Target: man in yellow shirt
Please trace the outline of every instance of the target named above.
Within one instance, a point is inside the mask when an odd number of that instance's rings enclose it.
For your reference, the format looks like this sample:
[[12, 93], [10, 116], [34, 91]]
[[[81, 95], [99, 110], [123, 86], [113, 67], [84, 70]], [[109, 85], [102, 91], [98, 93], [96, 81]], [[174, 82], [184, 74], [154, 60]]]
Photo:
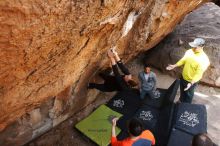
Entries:
[[194, 41], [189, 43], [189, 45], [193, 48], [186, 51], [184, 57], [179, 60], [176, 64], [172, 65], [168, 65], [166, 69], [169, 70], [171, 70], [177, 67], [179, 67], [183, 65], [183, 69], [182, 76], [180, 82], [180, 89], [181, 93], [180, 98], [180, 102], [186, 102], [191, 103], [194, 95], [194, 90], [199, 80], [202, 78], [203, 74], [206, 70], [210, 64], [209, 58], [208, 57], [203, 50], [203, 48], [205, 44], [205, 40], [201, 38], [196, 38]]

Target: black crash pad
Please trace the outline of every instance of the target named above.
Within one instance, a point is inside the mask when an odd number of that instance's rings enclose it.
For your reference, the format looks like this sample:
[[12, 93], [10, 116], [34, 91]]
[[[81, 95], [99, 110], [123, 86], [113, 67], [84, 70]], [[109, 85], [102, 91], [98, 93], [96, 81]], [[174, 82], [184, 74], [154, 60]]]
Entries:
[[178, 79], [176, 79], [167, 90], [165, 97], [165, 100], [163, 102], [163, 106], [170, 105], [168, 104], [173, 103], [174, 100], [177, 92], [180, 85], [180, 80]]
[[111, 108], [111, 109], [120, 113], [124, 115], [129, 115], [135, 113], [138, 108], [139, 108], [141, 103], [141, 99], [140, 99], [138, 90], [128, 90], [124, 91], [121, 91], [116, 94], [106, 105]]
[[173, 128], [171, 132], [171, 133], [168, 144], [167, 146], [191, 146], [191, 142], [193, 137], [193, 135], [187, 133], [177, 129]]
[[177, 105], [177, 113], [175, 121], [175, 128], [189, 133], [193, 135], [200, 134], [198, 133], [203, 133], [207, 132], [207, 113], [206, 108], [204, 105], [196, 104], [185, 103], [181, 103]]
[[139, 109], [136, 113], [134, 117], [140, 119], [143, 123], [145, 129], [148, 129], [152, 131], [153, 132], [155, 131], [156, 125], [159, 115], [159, 110], [146, 105], [147, 106], [143, 106], [140, 108]]
[[157, 143], [158, 146], [164, 146], [168, 143], [170, 131], [172, 127], [173, 121], [173, 116], [175, 104], [174, 103], [169, 105], [165, 107], [163, 107], [160, 111], [160, 112], [157, 124], [156, 125], [156, 129], [155, 136]]
[[167, 91], [167, 89], [165, 89], [157, 88], [156, 91], [159, 96], [158, 98], [151, 98], [147, 96], [145, 98], [143, 101], [143, 104], [146, 105], [156, 108], [160, 108], [162, 105], [163, 101], [165, 97], [165, 95]]
[[158, 88], [156, 91], [158, 96], [159, 97], [155, 98], [146, 97], [144, 101], [144, 104], [157, 108], [162, 108], [160, 107], [166, 106], [173, 103], [174, 100], [178, 89], [179, 87], [180, 82], [179, 79], [176, 79], [171, 85], [168, 89], [164, 89]]

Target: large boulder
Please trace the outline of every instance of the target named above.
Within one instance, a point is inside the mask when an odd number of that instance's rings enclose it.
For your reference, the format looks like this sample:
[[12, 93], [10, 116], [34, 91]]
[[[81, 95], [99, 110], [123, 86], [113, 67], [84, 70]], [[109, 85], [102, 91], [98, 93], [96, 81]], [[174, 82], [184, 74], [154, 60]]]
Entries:
[[173, 30], [177, 23], [182, 20], [185, 15], [207, 0], [204, 0], [130, 0], [102, 0], [98, 1], [62, 0], [5, 0], [0, 2], [0, 105], [0, 145], [21, 145], [45, 132], [66, 119], [90, 103], [95, 99], [97, 92], [93, 91], [87, 92], [86, 87], [89, 80], [101, 69], [105, 68], [108, 64], [108, 60], [106, 57], [106, 50], [113, 46], [117, 46], [119, 54], [126, 62], [141, 52], [149, 49], [154, 46], [169, 33]]
[[[160, 42], [157, 46], [146, 53], [145, 62], [151, 64], [165, 73], [169, 73], [166, 71], [166, 66], [169, 64], [173, 64], [177, 62], [184, 54], [186, 50], [191, 47], [187, 43], [193, 41], [193, 39], [197, 37], [201, 37], [206, 40], [206, 44], [204, 50], [209, 57], [211, 64], [207, 71], [205, 73], [201, 81], [203, 83], [213, 86], [220, 87], [220, 7], [212, 3], [207, 3], [202, 6], [185, 17], [185, 19], [176, 27], [174, 31], [167, 36], [164, 40]], [[171, 75], [179, 77], [181, 73], [181, 69], [176, 69], [170, 73]]]

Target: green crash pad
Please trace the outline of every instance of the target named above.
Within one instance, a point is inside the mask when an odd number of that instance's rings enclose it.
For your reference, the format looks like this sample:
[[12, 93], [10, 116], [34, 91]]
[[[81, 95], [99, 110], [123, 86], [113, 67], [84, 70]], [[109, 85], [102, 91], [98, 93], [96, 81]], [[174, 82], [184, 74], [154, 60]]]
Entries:
[[[107, 146], [109, 143], [110, 145], [111, 132], [112, 126], [111, 119], [114, 117], [121, 117], [122, 115], [112, 110], [106, 106], [105, 105], [101, 105], [100, 107], [96, 109], [93, 113], [86, 118], [81, 121], [77, 124], [74, 126], [85, 135], [96, 143], [101, 146]], [[120, 129], [116, 127], [116, 134], [118, 135], [120, 131]]]

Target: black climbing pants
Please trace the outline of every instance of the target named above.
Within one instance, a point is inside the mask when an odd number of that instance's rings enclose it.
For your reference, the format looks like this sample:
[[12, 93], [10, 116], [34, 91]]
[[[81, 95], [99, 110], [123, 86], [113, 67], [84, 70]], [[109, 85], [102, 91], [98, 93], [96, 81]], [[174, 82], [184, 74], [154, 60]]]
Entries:
[[117, 84], [115, 80], [116, 80], [114, 76], [103, 73], [100, 73], [99, 75], [104, 81], [104, 83], [103, 84], [89, 83], [89, 88], [91, 89], [95, 89], [99, 90], [103, 92], [110, 92], [117, 91], [117, 88], [119, 87], [116, 86]]

